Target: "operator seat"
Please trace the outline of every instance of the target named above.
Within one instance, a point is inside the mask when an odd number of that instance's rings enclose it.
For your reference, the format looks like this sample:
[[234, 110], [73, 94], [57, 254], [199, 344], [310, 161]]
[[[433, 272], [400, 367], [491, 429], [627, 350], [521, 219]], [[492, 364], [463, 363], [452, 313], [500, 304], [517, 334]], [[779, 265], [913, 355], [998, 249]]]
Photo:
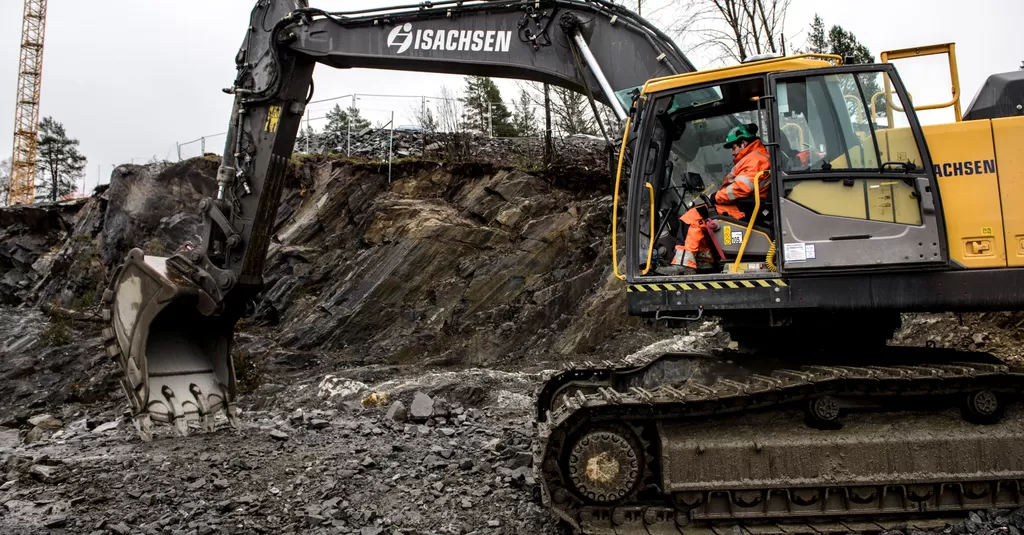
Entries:
[[[710, 210], [706, 217], [706, 231], [712, 246], [713, 255], [723, 262], [735, 261], [743, 241], [747, 234], [747, 229], [755, 207], [755, 199], [739, 199], [736, 204], [747, 216], [741, 220]], [[744, 253], [743, 262], [755, 262], [764, 258], [769, 252], [772, 245], [772, 221], [773, 213], [769, 198], [761, 199], [760, 206], [750, 233]], [[770, 171], [766, 171], [764, 178], [770, 177]]]

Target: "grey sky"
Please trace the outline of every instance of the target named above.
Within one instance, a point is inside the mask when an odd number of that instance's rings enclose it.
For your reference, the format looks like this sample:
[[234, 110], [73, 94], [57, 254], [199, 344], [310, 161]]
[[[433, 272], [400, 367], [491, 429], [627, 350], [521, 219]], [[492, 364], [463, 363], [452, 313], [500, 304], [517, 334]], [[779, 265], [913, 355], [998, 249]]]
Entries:
[[[175, 144], [225, 130], [232, 98], [219, 90], [233, 81], [235, 56], [254, 0], [49, 0], [41, 113], [65, 124], [70, 135], [80, 139], [83, 152], [89, 159], [87, 189], [96, 184], [98, 174], [105, 183], [113, 166], [134, 159], [137, 163], [154, 157], [176, 159]], [[862, 0], [855, 2], [792, 0], [786, 30], [801, 45], [814, 12], [820, 13], [827, 25], [838, 24], [851, 31], [876, 54], [882, 50], [953, 41], [957, 43], [963, 106], [967, 105], [988, 74], [1017, 69], [1024, 55], [1016, 41], [1019, 21], [1024, 19], [1024, 1], [975, 0], [969, 3], [951, 0]], [[459, 76], [364, 70], [336, 70], [318, 66], [315, 76], [317, 99], [350, 94], [437, 95], [442, 84], [461, 91], [463, 84]], [[0, 160], [10, 156], [22, 4], [20, 0], [1, 0], [0, 5]], [[949, 99], [949, 84], [943, 60], [914, 59], [897, 63], [917, 104]], [[358, 104], [370, 120], [386, 122], [394, 110], [397, 124], [411, 123], [410, 110], [419, 106], [419, 99], [389, 99], [365, 97]], [[312, 0], [313, 5], [331, 10], [354, 5], [352, 1]], [[950, 112], [934, 112], [924, 115], [925, 123], [952, 120]], [[660, 25], [673, 9], [652, 10], [651, 20]], [[359, 6], [392, 5], [400, 0], [360, 0]], [[220, 153], [223, 137], [211, 138], [206, 151]], [[690, 51], [690, 58], [699, 68], [708, 65], [710, 59]], [[515, 83], [501, 83], [507, 101], [514, 97]], [[313, 108], [313, 117], [324, 115], [327, 103]], [[198, 145], [187, 146], [184, 155], [198, 154]], [[686, 51], [695, 44], [684, 38], [681, 44]]]

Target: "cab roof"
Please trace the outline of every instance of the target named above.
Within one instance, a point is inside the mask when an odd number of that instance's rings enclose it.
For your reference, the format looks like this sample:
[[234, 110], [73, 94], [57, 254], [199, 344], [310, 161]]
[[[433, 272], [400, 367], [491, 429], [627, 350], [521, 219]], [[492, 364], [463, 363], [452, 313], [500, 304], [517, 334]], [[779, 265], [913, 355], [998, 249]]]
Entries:
[[829, 67], [842, 64], [842, 58], [836, 55], [814, 54], [801, 55], [767, 59], [738, 65], [652, 79], [644, 85], [641, 94], [647, 94], [717, 81], [722, 81], [754, 75], [770, 73]]

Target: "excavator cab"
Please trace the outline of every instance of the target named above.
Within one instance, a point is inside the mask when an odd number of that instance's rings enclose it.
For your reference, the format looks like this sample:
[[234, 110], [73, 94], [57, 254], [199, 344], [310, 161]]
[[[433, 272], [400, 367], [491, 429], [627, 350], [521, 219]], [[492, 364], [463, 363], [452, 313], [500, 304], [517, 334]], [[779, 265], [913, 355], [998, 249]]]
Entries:
[[[619, 169], [628, 174], [625, 263], [621, 277], [628, 281], [630, 314], [650, 317], [695, 319], [708, 314], [738, 317], [764, 325], [793, 324], [796, 318], [815, 318], [835, 313], [844, 321], [858, 316], [858, 309], [874, 309], [872, 316], [887, 325], [898, 322], [898, 310], [930, 308], [933, 298], [924, 291], [905, 296], [904, 274], [952, 270], [939, 190], [925, 137], [894, 66], [889, 64], [843, 65], [838, 57], [806, 55], [752, 62], [738, 66], [650, 81], [638, 95], [629, 120], [629, 138]], [[753, 125], [769, 153], [770, 169], [756, 177], [762, 196], [735, 200], [745, 218], [727, 217], [706, 206], [734, 165], [730, 151], [722, 146], [730, 129], [740, 124]], [[679, 218], [694, 206], [705, 216], [709, 254], [699, 255], [696, 275], [662, 275], [657, 268], [670, 264], [676, 244], [687, 230]], [[936, 292], [950, 281], [932, 280]]]
[[[768, 252], [774, 232], [770, 227], [771, 208], [769, 202], [755, 203], [753, 199], [740, 199], [736, 204], [748, 217], [738, 219], [716, 209], [711, 199], [719, 188], [722, 179], [734, 165], [731, 150], [722, 146], [728, 132], [737, 125], [744, 124], [755, 133], [760, 133], [766, 117], [758, 99], [764, 94], [765, 81], [764, 77], [755, 77], [671, 93], [658, 99], [653, 110], [655, 118], [644, 158], [645, 187], [654, 207], [654, 247], [642, 252], [641, 259], [644, 271], [650, 272], [649, 265], [666, 264], [671, 258], [677, 239], [686, 233], [686, 225], [679, 218], [690, 209], [695, 207], [706, 221], [707, 240], [711, 245], [709, 255], [700, 257], [702, 273], [721, 271], [722, 267], [736, 259], [749, 223], [753, 218], [752, 237], [745, 253], [749, 258], [758, 255], [763, 259]], [[651, 243], [649, 228], [640, 228], [641, 242]], [[770, 174], [759, 177], [761, 187], [766, 189]]]
[[[677, 77], [671, 84], [651, 82], [637, 107], [638, 139], [630, 193], [633, 260], [628, 262], [632, 277], [658, 278], [656, 268], [669, 262], [678, 239], [685, 231], [679, 218], [693, 206], [705, 216], [712, 263], [699, 270], [699, 276], [744, 276], [780, 273], [889, 270], [895, 265], [919, 268], [946, 265], [942, 221], [935, 216], [939, 198], [924, 139], [912, 113], [892, 111], [905, 100], [895, 71], [886, 65], [800, 68], [821, 60], [787, 59], [761, 62], [719, 72]], [[751, 124], [770, 153], [771, 169], [757, 178], [762, 191], [769, 190], [760, 198], [739, 198], [734, 204], [747, 215], [741, 219], [720, 214], [708, 203], [733, 165], [731, 153], [722, 146], [728, 131], [739, 124]], [[886, 111], [876, 107], [883, 87], [893, 88]], [[676, 85], [690, 77], [697, 78], [693, 84]]]

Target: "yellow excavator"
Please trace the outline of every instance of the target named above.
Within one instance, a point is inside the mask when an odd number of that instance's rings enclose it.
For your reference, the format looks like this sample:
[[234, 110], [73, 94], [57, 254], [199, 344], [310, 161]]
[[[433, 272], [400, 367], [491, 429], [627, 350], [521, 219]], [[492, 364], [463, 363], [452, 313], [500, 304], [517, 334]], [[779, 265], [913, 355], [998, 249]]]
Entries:
[[[234, 326], [256, 298], [285, 174], [305, 105], [311, 100], [314, 64], [517, 77], [566, 86], [605, 104], [625, 123], [616, 178], [615, 238], [624, 237], [624, 249], [613, 265], [628, 294], [629, 313], [679, 323], [716, 316], [738, 347], [707, 354], [673, 353], [621, 366], [572, 368], [554, 376], [538, 390], [535, 468], [543, 502], [570, 530], [587, 533], [766, 533], [875, 531], [894, 521], [925, 528], [970, 510], [1022, 506], [1024, 419], [1019, 406], [1024, 374], [988, 354], [886, 345], [905, 311], [1021, 310], [1024, 302], [1024, 221], [1013, 208], [1024, 194], [1021, 160], [1023, 76], [1013, 73], [992, 76], [961, 118], [953, 45], [888, 52], [880, 64], [854, 65], [837, 56], [809, 55], [753, 60], [734, 67], [698, 72], [667, 36], [635, 14], [606, 0], [444, 1], [395, 8], [330, 12], [308, 7], [306, 0], [257, 1], [237, 61], [234, 101], [216, 196], [199, 205], [204, 222], [200, 244], [158, 258], [134, 249], [114, 274], [104, 298], [107, 351], [124, 369], [123, 385], [142, 439], [151, 440], [153, 421], [168, 423], [184, 435], [191, 419], [212, 430], [214, 415], [222, 410], [237, 425], [235, 381], [230, 355]], [[718, 214], [709, 198], [733, 163], [722, 143], [732, 127], [755, 124], [772, 162], [755, 180], [769, 183], [767, 196], [751, 198], [741, 220]], [[930, 53], [949, 54], [956, 123], [923, 127], [891, 60]], [[711, 255], [695, 274], [663, 276], [683, 214], [695, 207], [705, 218]]]

